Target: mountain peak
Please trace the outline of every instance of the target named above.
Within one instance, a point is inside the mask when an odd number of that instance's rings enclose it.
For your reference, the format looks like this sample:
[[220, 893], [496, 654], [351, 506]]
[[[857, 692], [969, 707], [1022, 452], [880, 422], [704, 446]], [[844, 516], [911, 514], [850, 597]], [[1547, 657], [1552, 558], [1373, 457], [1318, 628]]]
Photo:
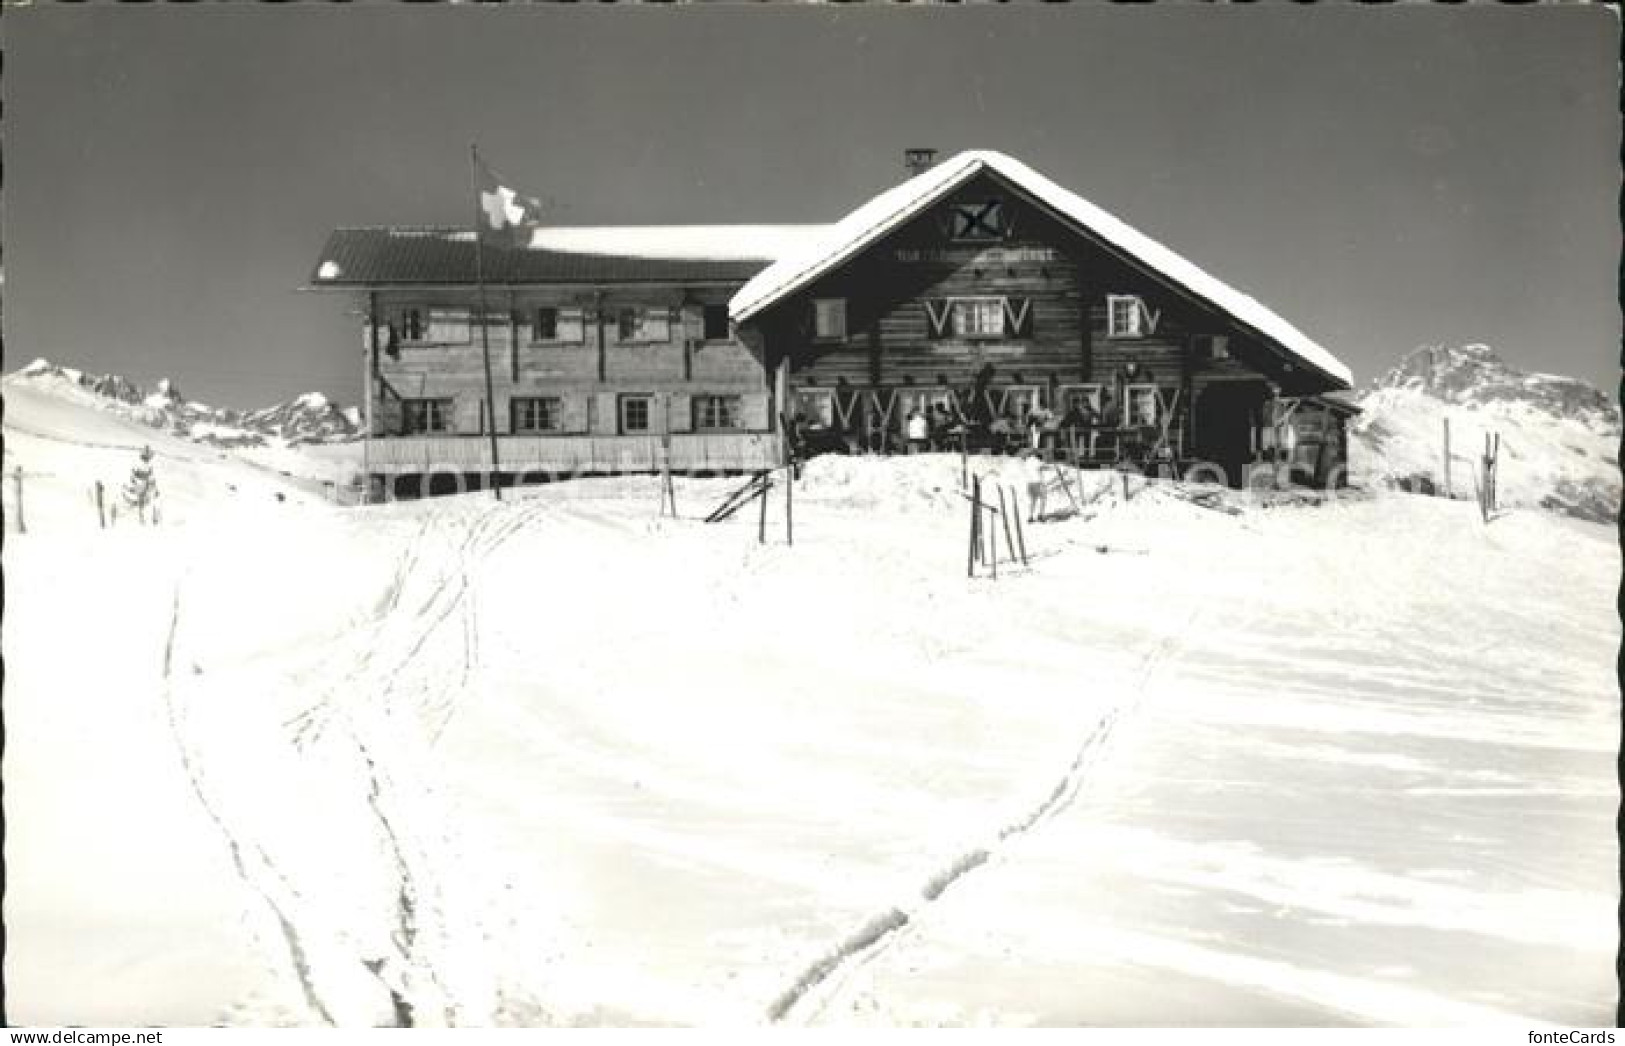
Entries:
[[[1620, 409], [1601, 391], [1575, 378], [1525, 372], [1506, 363], [1489, 345], [1470, 344], [1459, 346], [1422, 346], [1407, 353], [1358, 400], [1364, 412], [1351, 427], [1351, 455], [1368, 481], [1394, 483], [1404, 479], [1427, 478], [1442, 490], [1445, 476], [1455, 474], [1454, 495], [1469, 491], [1483, 464], [1477, 454], [1482, 440], [1498, 438], [1503, 465], [1497, 485], [1504, 505], [1548, 509], [1601, 523], [1615, 518], [1620, 501], [1619, 445]], [[1446, 422], [1451, 427], [1450, 466], [1443, 466]]]
[[1578, 379], [1555, 375], [1527, 372], [1510, 365], [1490, 346], [1479, 342], [1457, 346], [1425, 345], [1412, 350], [1374, 384], [1374, 389], [1410, 389], [1450, 404], [1473, 407], [1521, 405], [1550, 415], [1617, 427], [1619, 411], [1606, 393]]
[[39, 358], [14, 373], [11, 378], [24, 379], [47, 388], [63, 382], [106, 402], [97, 405], [125, 414], [154, 427], [169, 430], [181, 436], [216, 445], [264, 444], [270, 438], [290, 443], [347, 440], [360, 433], [359, 413], [353, 410], [341, 410], [322, 392], [307, 392], [290, 401], [254, 411], [244, 412], [186, 401], [174, 379], [159, 379], [150, 392], [119, 375], [92, 375]]

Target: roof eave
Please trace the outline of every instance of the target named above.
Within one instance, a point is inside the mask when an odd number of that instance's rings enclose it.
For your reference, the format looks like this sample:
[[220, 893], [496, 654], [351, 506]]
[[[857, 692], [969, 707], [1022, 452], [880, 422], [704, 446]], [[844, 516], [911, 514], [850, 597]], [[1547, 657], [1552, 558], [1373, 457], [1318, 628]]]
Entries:
[[733, 315], [734, 322], [743, 323], [800, 290], [890, 234], [900, 224], [935, 205], [943, 197], [987, 167], [985, 159], [974, 156], [957, 175], [945, 179], [929, 193], [912, 198], [908, 204], [881, 221], [875, 223], [872, 229], [835, 253], [826, 255], [782, 285], [746, 304]]

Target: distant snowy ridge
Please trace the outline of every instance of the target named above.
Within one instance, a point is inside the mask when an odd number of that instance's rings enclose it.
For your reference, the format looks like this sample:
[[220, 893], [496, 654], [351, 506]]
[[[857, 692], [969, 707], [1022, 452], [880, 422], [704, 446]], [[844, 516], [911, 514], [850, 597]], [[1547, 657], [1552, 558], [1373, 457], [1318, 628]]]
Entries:
[[1541, 508], [1597, 522], [1611, 522], [1618, 516], [1621, 499], [1619, 455], [1622, 410], [1607, 394], [1578, 379], [1523, 371], [1508, 365], [1489, 345], [1471, 344], [1457, 347], [1424, 346], [1411, 351], [1357, 399], [1363, 411], [1352, 427], [1351, 456], [1357, 477], [1380, 486], [1423, 476], [1443, 494], [1445, 485], [1444, 420], [1451, 422], [1449, 489], [1455, 497], [1473, 498], [1486, 435], [1501, 435], [1497, 501], [1505, 507]]
[[150, 391], [121, 376], [88, 374], [76, 368], [54, 364], [44, 359], [38, 359], [5, 378], [7, 384], [21, 382], [44, 391], [66, 394], [88, 405], [97, 406], [185, 438], [216, 446], [258, 446], [340, 442], [355, 438], [361, 431], [359, 412], [354, 408], [340, 408], [319, 392], [305, 393], [285, 403], [250, 411], [221, 408], [186, 400], [174, 379], [160, 379]]
[[1525, 407], [1558, 418], [1574, 420], [1618, 435], [1621, 422], [1621, 408], [1604, 392], [1580, 380], [1557, 375], [1525, 372], [1509, 366], [1486, 344], [1471, 344], [1458, 347], [1424, 346], [1412, 351], [1376, 383], [1376, 388], [1415, 389], [1452, 404], [1486, 407], [1496, 404]]

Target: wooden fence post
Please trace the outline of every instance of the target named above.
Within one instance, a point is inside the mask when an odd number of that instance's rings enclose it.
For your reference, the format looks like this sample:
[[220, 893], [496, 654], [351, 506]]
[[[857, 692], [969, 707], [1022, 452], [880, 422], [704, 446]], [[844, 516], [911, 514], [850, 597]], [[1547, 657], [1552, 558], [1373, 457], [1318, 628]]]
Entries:
[[107, 523], [104, 499], [104, 486], [101, 480], [97, 479], [94, 485], [94, 493], [100, 529], [106, 529]]
[[795, 479], [794, 464], [786, 470], [785, 490], [786, 494], [785, 519], [787, 544], [793, 547], [793, 491]]
[[1022, 513], [1019, 501], [1019, 492], [1012, 487], [1012, 503], [1015, 513], [1014, 521], [1021, 561], [1024, 567], [1028, 565], [1027, 553], [1025, 547], [1024, 535], [1022, 523]]
[[998, 489], [1001, 521], [1006, 539], [1006, 545], [1010, 559], [1013, 563], [1017, 558], [1006, 501], [1004, 488], [1001, 484]]
[[762, 487], [759, 494], [760, 500], [760, 505], [758, 535], [758, 544], [765, 544], [765, 532], [767, 512], [767, 504], [771, 487], [771, 472], [763, 474]]
[[965, 552], [965, 577], [970, 578], [977, 577], [977, 500], [973, 496], [970, 500], [970, 551]]
[[1500, 436], [1498, 430], [1494, 435], [1492, 455], [1490, 492], [1492, 513], [1497, 507], [1498, 501], [1498, 480]]
[[15, 466], [13, 475], [15, 488], [15, 499], [18, 534], [26, 534], [26, 526], [24, 509], [23, 472], [22, 465]]
[[[998, 553], [997, 532], [990, 524], [986, 529], [986, 550], [987, 560], [990, 566], [990, 578], [997, 580], [997, 559]], [[989, 501], [987, 508], [992, 511], [991, 501]], [[977, 484], [980, 486], [980, 477]]]
[[973, 553], [975, 563], [981, 563], [985, 561], [985, 553], [983, 532], [985, 521], [982, 511], [981, 490], [981, 481], [980, 477], [973, 476], [971, 481], [973, 493]]
[[1447, 415], [1443, 420], [1443, 482], [1446, 498], [1453, 498], [1451, 475], [1451, 455], [1450, 420]]

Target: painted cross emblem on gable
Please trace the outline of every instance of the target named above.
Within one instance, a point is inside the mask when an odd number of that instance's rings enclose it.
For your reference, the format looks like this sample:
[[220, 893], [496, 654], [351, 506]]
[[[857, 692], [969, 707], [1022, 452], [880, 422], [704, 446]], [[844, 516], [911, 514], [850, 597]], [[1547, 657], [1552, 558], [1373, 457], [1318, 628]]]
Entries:
[[993, 241], [1003, 239], [1007, 228], [1002, 201], [996, 200], [954, 203], [948, 211], [948, 228], [949, 238], [956, 241]]

